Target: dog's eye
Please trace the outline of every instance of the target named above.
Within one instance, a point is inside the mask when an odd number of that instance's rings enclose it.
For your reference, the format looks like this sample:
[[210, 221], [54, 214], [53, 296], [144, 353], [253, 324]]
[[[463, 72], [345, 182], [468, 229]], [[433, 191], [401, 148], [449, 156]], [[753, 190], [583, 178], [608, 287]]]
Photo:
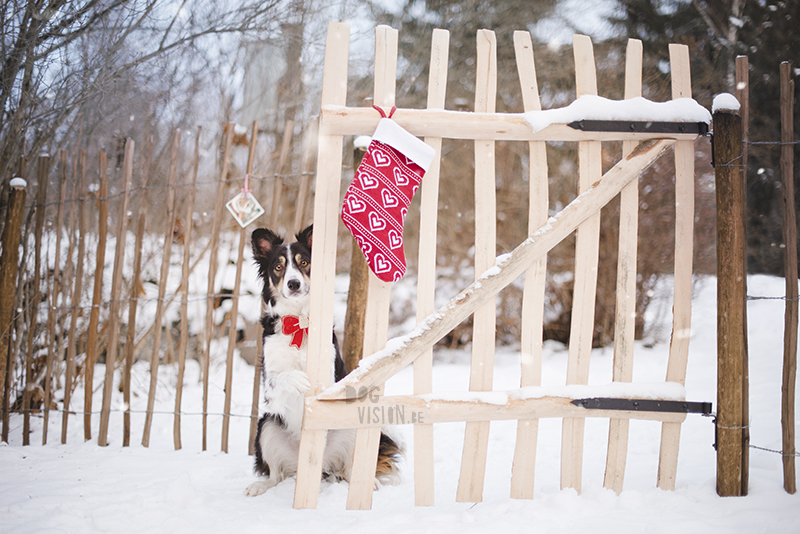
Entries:
[[306, 260], [301, 260], [300, 264], [302, 268], [308, 266], [308, 261]]
[[283, 267], [281, 264], [277, 264], [274, 269], [277, 273], [278, 272], [282, 271]]

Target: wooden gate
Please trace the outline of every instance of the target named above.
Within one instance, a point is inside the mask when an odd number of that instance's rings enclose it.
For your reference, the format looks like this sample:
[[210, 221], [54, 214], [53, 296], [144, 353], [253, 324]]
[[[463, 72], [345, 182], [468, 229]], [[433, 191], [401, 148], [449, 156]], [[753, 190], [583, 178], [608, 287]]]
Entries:
[[[698, 135], [683, 128], [695, 119], [653, 131], [642, 123], [625, 123], [625, 131], [593, 131], [585, 125], [551, 124], [535, 131], [529, 123], [530, 115], [496, 113], [496, 49], [494, 32], [478, 31], [475, 112], [444, 111], [449, 33], [435, 29], [432, 40], [428, 109], [397, 109], [394, 120], [437, 150], [437, 156], [422, 182], [417, 325], [410, 333], [387, 343], [390, 287], [370, 272], [363, 358], [358, 368], [337, 384], [329, 385], [336, 248], [344, 135], [371, 135], [381, 117], [374, 109], [346, 107], [349, 25], [331, 22], [328, 30], [322, 99], [315, 209], [308, 373], [312, 387], [306, 398], [294, 507], [315, 508], [319, 491], [322, 453], [327, 429], [356, 428], [356, 448], [347, 504], [351, 509], [370, 509], [381, 426], [388, 418], [364, 417], [364, 407], [396, 415], [394, 424], [414, 424], [415, 504], [433, 505], [433, 422], [466, 421], [466, 428], [457, 501], [481, 501], [490, 420], [518, 419], [510, 496], [532, 499], [538, 418], [563, 418], [561, 485], [581, 490], [584, 417], [603, 417], [611, 420], [605, 486], [620, 492], [625, 470], [629, 419], [649, 419], [663, 422], [657, 484], [664, 489], [674, 489], [682, 413], [589, 409], [574, 399], [612, 397], [683, 401], [690, 326], [694, 201], [694, 141]], [[635, 301], [638, 196], [637, 176], [674, 144], [676, 197], [674, 320], [668, 368], [663, 388], [632, 384]], [[439, 164], [442, 138], [471, 139], [475, 145], [475, 282], [435, 312], [434, 293]], [[613, 381], [611, 386], [588, 387], [599, 247], [600, 209], [618, 194], [622, 198]], [[565, 387], [541, 387], [542, 327], [547, 251], [577, 230], [572, 322]], [[500, 140], [528, 141], [531, 147], [529, 237], [510, 253], [496, 258], [494, 142]], [[500, 392], [491, 390], [495, 339], [495, 294], [525, 272], [522, 318], [521, 389]], [[470, 392], [437, 396], [431, 389], [432, 345], [474, 313]], [[579, 196], [556, 216], [548, 217], [548, 185], [545, 141], [579, 142]], [[395, 104], [397, 30], [377, 27], [373, 104], [388, 109]], [[539, 99], [530, 34], [515, 32], [516, 59], [526, 112], [542, 113]], [[593, 49], [589, 37], [574, 36], [577, 96], [597, 95]], [[688, 48], [670, 44], [672, 99], [691, 98]], [[642, 42], [632, 39], [627, 47], [625, 99], [641, 96]], [[383, 397], [383, 382], [413, 361], [414, 395]], [[624, 141], [623, 158], [605, 174], [601, 171], [601, 141]]]

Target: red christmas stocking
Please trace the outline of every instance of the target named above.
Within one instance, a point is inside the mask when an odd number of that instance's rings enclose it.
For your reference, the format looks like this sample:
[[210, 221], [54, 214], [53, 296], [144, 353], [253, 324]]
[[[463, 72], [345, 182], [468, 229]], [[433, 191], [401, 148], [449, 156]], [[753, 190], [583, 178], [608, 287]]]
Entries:
[[342, 220], [359, 245], [373, 273], [384, 282], [398, 281], [405, 275], [406, 266], [403, 244], [403, 229], [408, 207], [435, 155], [435, 150], [391, 120], [391, 113], [387, 119], [382, 110], [376, 107], [382, 116], [366, 152], [345, 195], [342, 210]]

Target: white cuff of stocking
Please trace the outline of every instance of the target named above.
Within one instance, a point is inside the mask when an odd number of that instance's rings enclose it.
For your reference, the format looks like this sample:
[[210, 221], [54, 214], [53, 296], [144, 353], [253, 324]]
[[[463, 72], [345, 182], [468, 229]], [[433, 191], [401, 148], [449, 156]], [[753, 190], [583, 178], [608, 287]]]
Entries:
[[435, 150], [423, 141], [404, 129], [391, 119], [383, 118], [379, 122], [372, 139], [390, 146], [394, 148], [418, 165], [426, 172], [435, 156]]

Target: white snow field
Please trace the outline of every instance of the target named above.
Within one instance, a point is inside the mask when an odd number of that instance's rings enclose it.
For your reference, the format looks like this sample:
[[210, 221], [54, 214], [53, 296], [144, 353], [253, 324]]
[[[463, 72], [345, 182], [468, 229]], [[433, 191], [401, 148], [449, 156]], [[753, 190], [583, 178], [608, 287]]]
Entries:
[[[255, 479], [247, 446], [249, 427], [248, 417], [231, 418], [229, 454], [220, 452], [221, 416], [210, 416], [209, 451], [201, 452], [201, 418], [202, 396], [197, 363], [192, 359], [187, 365], [183, 405], [183, 450], [173, 451], [173, 415], [155, 414], [150, 448], [140, 446], [144, 414], [134, 413], [132, 447], [122, 448], [122, 413], [112, 413], [108, 448], [83, 440], [82, 418], [71, 416], [68, 444], [60, 444], [61, 413], [51, 413], [48, 444], [41, 446], [42, 416], [32, 418], [32, 446], [21, 446], [22, 419], [12, 415], [10, 444], [0, 444], [0, 533], [153, 532], [157, 533], [254, 532], [370, 533], [403, 532], [467, 533], [480, 532], [708, 534], [800, 533], [800, 495], [788, 495], [783, 491], [781, 455], [759, 449], [750, 449], [750, 495], [740, 498], [719, 498], [715, 491], [714, 430], [711, 419], [690, 414], [682, 428], [676, 491], [667, 492], [656, 488], [660, 423], [632, 421], [624, 490], [619, 496], [602, 487], [608, 428], [607, 420], [586, 420], [582, 494], [559, 488], [561, 420], [540, 421], [534, 500], [510, 500], [510, 474], [516, 422], [492, 422], [483, 502], [475, 504], [455, 503], [464, 428], [463, 422], [435, 426], [435, 507], [414, 507], [412, 426], [393, 427], [395, 434], [408, 446], [400, 485], [383, 487], [375, 493], [372, 511], [346, 511], [347, 483], [323, 484], [316, 510], [293, 510], [294, 479], [289, 479], [258, 498], [245, 497], [244, 490]], [[781, 449], [780, 408], [784, 302], [779, 300], [758, 300], [749, 303], [751, 444], [770, 449]], [[688, 400], [716, 402], [716, 324], [715, 278], [700, 278], [696, 284], [686, 390]], [[659, 324], [636, 348], [634, 380], [663, 382], [668, 354], [671, 299], [656, 300], [649, 312]], [[440, 351], [435, 355], [434, 392], [467, 390], [469, 351]], [[250, 410], [253, 369], [236, 356], [232, 413], [246, 415]], [[513, 347], [498, 351], [494, 380], [495, 389], [513, 389], [519, 386], [519, 356]], [[546, 343], [542, 384], [556, 386], [564, 384], [567, 352], [561, 344]], [[173, 412], [176, 369], [172, 366], [161, 366], [156, 410]], [[593, 352], [590, 386], [610, 383], [613, 351], [609, 348]], [[750, 295], [777, 296], [784, 294], [783, 279], [755, 275], [748, 280]], [[223, 411], [224, 357], [214, 361], [209, 412]], [[147, 394], [148, 365], [140, 362], [135, 366], [133, 411], [145, 410]], [[410, 393], [412, 372], [407, 368], [387, 384], [387, 393]], [[82, 404], [83, 392], [79, 389], [73, 399], [73, 410]], [[112, 402], [115, 410], [122, 409], [121, 395]], [[94, 375], [101, 380], [105, 371], [98, 367]], [[94, 416], [95, 437], [100, 416]]]

